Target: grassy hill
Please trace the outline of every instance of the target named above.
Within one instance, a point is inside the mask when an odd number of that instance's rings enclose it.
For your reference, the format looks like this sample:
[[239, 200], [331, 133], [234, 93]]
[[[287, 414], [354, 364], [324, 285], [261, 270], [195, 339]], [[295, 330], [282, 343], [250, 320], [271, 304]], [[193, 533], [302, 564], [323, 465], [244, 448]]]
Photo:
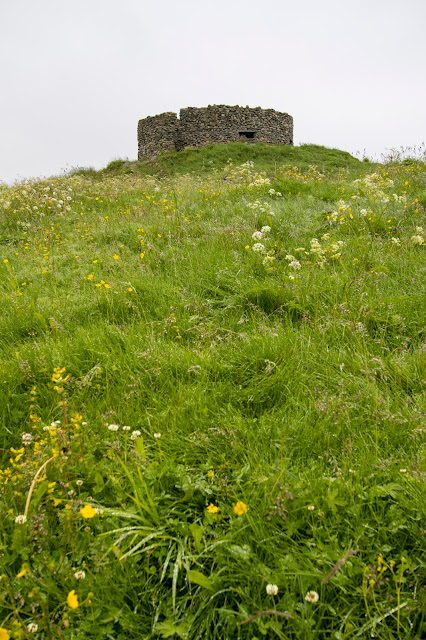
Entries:
[[380, 165], [357, 160], [345, 152], [312, 145], [293, 147], [235, 144], [166, 153], [147, 163], [114, 161], [103, 170], [79, 169], [66, 176], [0, 187], [0, 457], [0, 638], [130, 638], [289, 639], [422, 638], [425, 630], [425, 482], [426, 347], [425, 324], [426, 168], [423, 162], [409, 161]]

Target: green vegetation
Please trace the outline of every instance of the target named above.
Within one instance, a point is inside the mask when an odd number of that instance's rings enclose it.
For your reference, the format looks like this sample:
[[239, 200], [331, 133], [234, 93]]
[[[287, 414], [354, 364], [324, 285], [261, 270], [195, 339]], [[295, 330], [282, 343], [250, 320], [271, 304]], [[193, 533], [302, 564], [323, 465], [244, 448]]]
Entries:
[[425, 495], [426, 371], [425, 300], [425, 220], [426, 164], [413, 161], [374, 165], [343, 152], [310, 145], [292, 148], [237, 144], [165, 154], [149, 164], [114, 162], [102, 171], [78, 170], [67, 176], [0, 187], [0, 346], [1, 368], [0, 403], [0, 638], [93, 639], [334, 639], [421, 639], [426, 629]]

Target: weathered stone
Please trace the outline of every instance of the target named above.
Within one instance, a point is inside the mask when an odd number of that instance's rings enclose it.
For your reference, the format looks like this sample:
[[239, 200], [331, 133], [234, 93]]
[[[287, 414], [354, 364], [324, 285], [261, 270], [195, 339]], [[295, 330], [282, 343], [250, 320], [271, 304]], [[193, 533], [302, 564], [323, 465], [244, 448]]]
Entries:
[[173, 111], [140, 120], [138, 124], [138, 156], [139, 160], [155, 155], [166, 150], [182, 150], [186, 148], [197, 148], [213, 144], [219, 144], [242, 141], [251, 142], [260, 142], [274, 144], [293, 144], [293, 119], [290, 115], [267, 109], [219, 105], [210, 105], [206, 108], [188, 108], [180, 110], [180, 119]]

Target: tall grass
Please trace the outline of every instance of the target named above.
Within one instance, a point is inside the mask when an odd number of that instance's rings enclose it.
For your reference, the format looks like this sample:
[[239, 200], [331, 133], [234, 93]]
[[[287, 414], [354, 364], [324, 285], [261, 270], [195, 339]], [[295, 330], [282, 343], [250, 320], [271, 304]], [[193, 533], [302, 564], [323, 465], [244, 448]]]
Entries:
[[69, 176], [0, 187], [1, 419], [0, 638], [232, 638], [421, 638], [425, 629], [425, 466], [424, 462], [426, 353], [425, 342], [425, 164], [419, 161], [374, 165], [341, 152], [312, 145], [292, 148], [237, 144], [165, 154], [149, 165], [115, 162], [102, 172], [75, 171]]

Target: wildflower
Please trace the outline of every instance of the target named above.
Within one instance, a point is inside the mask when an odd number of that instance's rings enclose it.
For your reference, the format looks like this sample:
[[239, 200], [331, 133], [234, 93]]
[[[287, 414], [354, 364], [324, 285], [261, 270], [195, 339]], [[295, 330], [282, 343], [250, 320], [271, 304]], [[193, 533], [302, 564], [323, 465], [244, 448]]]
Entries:
[[271, 596], [273, 596], [277, 595], [278, 591], [278, 586], [274, 584], [267, 584], [266, 587], [266, 593]]
[[317, 592], [313, 591], [310, 591], [306, 594], [305, 599], [306, 601], [310, 603], [315, 603], [319, 601], [319, 596]]
[[99, 508], [95, 508], [95, 514], [97, 515], [101, 515], [103, 512], [103, 510]]
[[256, 231], [252, 234], [252, 238], [255, 240], [261, 240], [264, 236], [262, 232], [260, 231]]
[[80, 513], [83, 518], [88, 519], [89, 519], [95, 516], [96, 512], [94, 508], [90, 505], [85, 505], [84, 507], [80, 509]]
[[154, 432], [153, 437], [157, 439], [161, 438], [161, 433], [155, 433]]
[[271, 227], [269, 226], [263, 226], [261, 229], [261, 233], [264, 234], [266, 234], [270, 232], [271, 231]]
[[23, 577], [24, 576], [28, 573], [28, 569], [24, 567], [23, 567], [19, 573], [18, 573], [16, 577], [19, 578]]
[[252, 249], [253, 251], [263, 253], [265, 250], [265, 248], [263, 244], [261, 243], [255, 243], [252, 247]]
[[22, 443], [24, 446], [28, 446], [31, 442], [33, 439], [33, 435], [28, 433], [24, 433], [21, 437], [22, 439]]
[[399, 470], [400, 472], [400, 473], [404, 474], [408, 471], [404, 468]]
[[248, 245], [246, 245], [245, 248], [247, 250], [251, 247]]
[[10, 639], [10, 635], [7, 630], [2, 627], [0, 629], [0, 640], [8, 640]]
[[412, 240], [413, 244], [417, 244], [422, 245], [424, 242], [424, 238], [420, 235], [415, 235], [411, 237], [411, 242]]
[[293, 260], [289, 263], [289, 267], [294, 268], [292, 269], [299, 270], [301, 267], [301, 263], [297, 260]]
[[85, 579], [86, 575], [84, 571], [83, 570], [79, 570], [74, 573], [74, 577], [78, 580], [82, 580]]
[[87, 277], [87, 278], [89, 281], [93, 280], [94, 275], [93, 274], [89, 274]]
[[109, 430], [113, 432], [115, 432], [119, 429], [119, 425], [114, 424], [110, 424], [108, 427], [108, 431]]
[[315, 508], [314, 505], [310, 505], [306, 508], [310, 511], [314, 511]]
[[135, 440], [139, 437], [141, 436], [141, 432], [138, 430], [136, 430], [132, 432], [131, 437], [130, 435], [131, 440]]
[[15, 519], [15, 523], [18, 524], [24, 524], [26, 522], [27, 518], [25, 515], [18, 515]]
[[73, 591], [70, 591], [67, 597], [67, 602], [68, 606], [72, 609], [77, 609], [79, 605], [77, 593], [76, 595], [75, 590], [71, 590]]
[[31, 633], [33, 633], [37, 632], [38, 628], [38, 625], [35, 623], [29, 623], [27, 626], [27, 631]]
[[392, 243], [396, 245], [400, 246], [401, 242], [402, 241], [398, 238], [394, 237], [392, 237]]
[[4, 259], [3, 261], [5, 264], [9, 262], [9, 260], [8, 259]]
[[114, 254], [113, 258], [116, 260], [120, 259], [118, 258], [120, 257], [116, 254]]
[[140, 258], [143, 259], [145, 254], [144, 253], [140, 253]]
[[244, 503], [240, 501], [234, 506], [234, 512], [239, 516], [241, 516], [247, 513], [248, 509], [247, 505]]
[[126, 431], [130, 431], [131, 427], [126, 425], [122, 427], [122, 430], [128, 432]]
[[209, 503], [211, 504], [207, 507], [207, 511], [212, 514], [214, 514], [218, 512], [219, 510], [219, 508], [212, 503]]
[[83, 480], [79, 480], [81, 479], [77, 480], [76, 481], [76, 485], [78, 486], [82, 486], [83, 484]]

